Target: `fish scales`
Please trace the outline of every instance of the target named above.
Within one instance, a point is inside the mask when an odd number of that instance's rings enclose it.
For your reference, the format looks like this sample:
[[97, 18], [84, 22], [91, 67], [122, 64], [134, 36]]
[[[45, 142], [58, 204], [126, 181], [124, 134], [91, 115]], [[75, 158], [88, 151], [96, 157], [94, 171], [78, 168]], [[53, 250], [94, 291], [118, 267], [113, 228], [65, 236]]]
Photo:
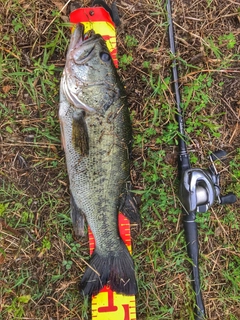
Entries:
[[[129, 155], [132, 136], [130, 118], [124, 90], [112, 61], [104, 40], [99, 35], [89, 34], [87, 40], [83, 40], [83, 27], [78, 25], [72, 35], [60, 87], [60, 104], [59, 115], [61, 127], [62, 140], [65, 152], [71, 195], [71, 215], [76, 235], [83, 235], [83, 215], [86, 219], [94, 236], [96, 246], [90, 261], [91, 268], [87, 268], [81, 282], [80, 286], [83, 293], [89, 295], [96, 294], [105, 284], [109, 284], [114, 291], [125, 294], [135, 294], [137, 290], [133, 262], [128, 250], [119, 235], [118, 226], [118, 212], [120, 207], [124, 210], [125, 203], [133, 203], [127, 188], [127, 184], [130, 179], [130, 173]], [[134, 205], [131, 211], [136, 212]]]

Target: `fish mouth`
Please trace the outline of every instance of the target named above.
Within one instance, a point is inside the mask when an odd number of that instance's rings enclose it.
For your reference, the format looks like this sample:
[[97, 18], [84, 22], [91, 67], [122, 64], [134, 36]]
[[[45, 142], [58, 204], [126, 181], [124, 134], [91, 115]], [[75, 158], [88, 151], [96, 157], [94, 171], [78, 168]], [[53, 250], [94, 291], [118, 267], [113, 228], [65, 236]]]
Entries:
[[73, 71], [72, 65], [76, 64], [77, 65], [85, 64], [91, 57], [94, 51], [95, 44], [98, 40], [100, 36], [91, 31], [87, 33], [84, 33], [84, 26], [81, 24], [77, 24], [72, 34], [70, 41], [67, 55], [66, 64], [63, 74], [61, 84], [61, 89], [65, 95], [68, 101], [77, 108], [84, 110], [87, 112], [96, 112], [96, 110], [87, 104], [80, 100], [77, 94], [76, 89], [74, 91], [73, 87], [76, 86], [76, 80], [74, 75], [72, 75]]
[[84, 31], [84, 27], [82, 24], [78, 23], [76, 26], [75, 30], [73, 31], [72, 40], [69, 47], [69, 51], [72, 57], [72, 58], [76, 64], [82, 64], [86, 62], [90, 57], [91, 59], [91, 54], [94, 50], [95, 46], [95, 43], [102, 37], [98, 34], [97, 34], [92, 30], [86, 33]]

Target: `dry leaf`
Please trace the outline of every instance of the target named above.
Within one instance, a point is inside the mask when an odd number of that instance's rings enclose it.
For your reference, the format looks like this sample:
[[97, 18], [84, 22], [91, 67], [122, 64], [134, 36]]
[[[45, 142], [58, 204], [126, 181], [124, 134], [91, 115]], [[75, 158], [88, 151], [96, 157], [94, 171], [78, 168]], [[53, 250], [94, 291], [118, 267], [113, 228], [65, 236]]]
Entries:
[[53, 152], [55, 153], [59, 152], [58, 151], [55, 145], [51, 145], [50, 147]]
[[0, 264], [3, 264], [5, 260], [5, 256], [4, 255], [0, 253]]
[[6, 94], [12, 89], [12, 86], [8, 85], [6, 85], [2, 87], [2, 91]]

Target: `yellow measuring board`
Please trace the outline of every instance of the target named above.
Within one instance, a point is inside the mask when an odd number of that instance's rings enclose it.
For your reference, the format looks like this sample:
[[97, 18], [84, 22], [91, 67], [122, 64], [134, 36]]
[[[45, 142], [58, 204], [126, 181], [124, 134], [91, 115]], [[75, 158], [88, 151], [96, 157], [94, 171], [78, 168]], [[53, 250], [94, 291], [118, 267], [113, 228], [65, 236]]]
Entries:
[[109, 289], [110, 288], [105, 287], [100, 293], [92, 298], [92, 319], [101, 320], [136, 320], [136, 315], [135, 296], [125, 296], [117, 294]]
[[[110, 289], [108, 286], [105, 286], [98, 294], [92, 297], [92, 320], [136, 320], [136, 311], [135, 296], [129, 296], [118, 294]], [[109, 13], [103, 7], [94, 7], [92, 8], [80, 8], [70, 13], [70, 22], [75, 23], [83, 23], [86, 32], [92, 30], [101, 35], [106, 42], [108, 48], [114, 63], [118, 68], [116, 37], [116, 29]], [[132, 252], [131, 244], [130, 223], [128, 219], [121, 213], [119, 213], [119, 219], [118, 223], [120, 236], [126, 245], [130, 253]], [[89, 228], [89, 239], [90, 253], [91, 255], [95, 247], [95, 243], [93, 235]]]

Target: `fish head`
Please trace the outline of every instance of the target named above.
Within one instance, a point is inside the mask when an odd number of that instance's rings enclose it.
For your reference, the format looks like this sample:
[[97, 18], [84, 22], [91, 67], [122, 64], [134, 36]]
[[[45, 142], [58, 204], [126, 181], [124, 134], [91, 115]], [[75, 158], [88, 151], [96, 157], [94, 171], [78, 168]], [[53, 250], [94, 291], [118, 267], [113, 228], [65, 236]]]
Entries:
[[91, 31], [85, 34], [83, 25], [77, 24], [75, 29], [72, 34], [67, 55], [66, 62], [61, 85], [67, 99], [74, 107], [83, 109], [87, 112], [96, 112], [102, 115], [104, 115], [107, 111], [118, 98], [121, 85], [118, 77], [117, 72], [106, 44], [103, 38], [98, 34]]

